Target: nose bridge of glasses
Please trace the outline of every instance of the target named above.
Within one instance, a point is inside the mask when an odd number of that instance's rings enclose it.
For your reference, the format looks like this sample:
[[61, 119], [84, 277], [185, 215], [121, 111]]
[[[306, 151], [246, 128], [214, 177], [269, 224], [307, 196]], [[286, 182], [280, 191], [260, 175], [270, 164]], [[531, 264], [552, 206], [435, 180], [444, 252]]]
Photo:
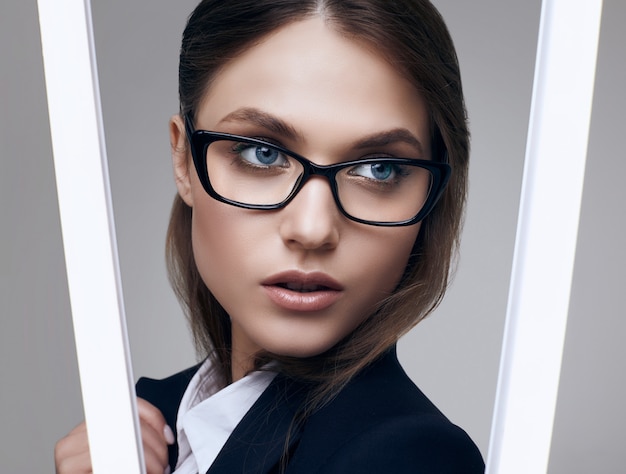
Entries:
[[338, 169], [337, 165], [319, 165], [305, 158], [305, 176], [307, 180], [311, 177], [315, 176], [324, 177], [331, 186], [336, 174]]
[[336, 165], [319, 165], [301, 156], [299, 160], [303, 165], [304, 170], [296, 186], [297, 192], [298, 194], [306, 184], [313, 178], [317, 178], [317, 180], [325, 181], [328, 185], [335, 203], [339, 206], [335, 177], [338, 169], [337, 169]]

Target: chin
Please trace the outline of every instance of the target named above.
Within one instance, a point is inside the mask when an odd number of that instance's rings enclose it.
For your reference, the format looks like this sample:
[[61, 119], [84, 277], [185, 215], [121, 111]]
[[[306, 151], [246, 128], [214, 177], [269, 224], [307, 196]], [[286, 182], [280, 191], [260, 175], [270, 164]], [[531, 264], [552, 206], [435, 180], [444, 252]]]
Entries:
[[314, 344], [309, 343], [305, 344], [289, 344], [287, 347], [284, 343], [273, 346], [266, 347], [266, 350], [272, 354], [285, 357], [304, 358], [314, 357], [323, 353], [332, 348], [337, 342]]

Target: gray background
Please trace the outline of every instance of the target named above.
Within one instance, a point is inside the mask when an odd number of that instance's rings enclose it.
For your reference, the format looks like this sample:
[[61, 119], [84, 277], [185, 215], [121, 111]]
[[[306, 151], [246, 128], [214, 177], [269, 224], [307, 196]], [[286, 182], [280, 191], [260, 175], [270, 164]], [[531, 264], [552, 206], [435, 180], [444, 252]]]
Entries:
[[[455, 281], [441, 307], [400, 342], [400, 358], [414, 380], [452, 420], [464, 427], [487, 454], [515, 232], [541, 1], [487, 0], [439, 0], [435, 2], [447, 20], [459, 51], [473, 136], [471, 190], [461, 256]], [[53, 443], [82, 419], [79, 383], [74, 349], [52, 162], [36, 6], [35, 1], [3, 0], [0, 9], [0, 219], [2, 226], [0, 252], [0, 460], [3, 472], [52, 472]], [[173, 190], [166, 121], [177, 109], [176, 86], [177, 51], [184, 22], [196, 0], [106, 1], [93, 1], [99, 69], [125, 299], [135, 374], [162, 377], [196, 361], [183, 316], [167, 284], [163, 255], [163, 242]], [[625, 265], [623, 203], [625, 199], [623, 147], [626, 73], [625, 46], [626, 1], [605, 0], [594, 110], [571, 304], [549, 473], [623, 473], [626, 460], [622, 427], [626, 422], [626, 377], [623, 365], [626, 349], [621, 342], [626, 330], [622, 300]]]

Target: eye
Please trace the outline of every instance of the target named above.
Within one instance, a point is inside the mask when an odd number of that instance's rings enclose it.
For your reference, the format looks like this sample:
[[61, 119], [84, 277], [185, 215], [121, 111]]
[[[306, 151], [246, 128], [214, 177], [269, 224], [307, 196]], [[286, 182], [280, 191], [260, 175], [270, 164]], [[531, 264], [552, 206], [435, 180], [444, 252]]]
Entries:
[[352, 175], [360, 176], [377, 181], [393, 181], [400, 173], [399, 166], [395, 164], [382, 162], [376, 163], [369, 163], [356, 166], [350, 170], [349, 174]]
[[275, 166], [282, 167], [288, 165], [288, 160], [286, 156], [277, 149], [266, 145], [256, 145], [241, 143], [236, 145], [235, 150], [243, 159], [253, 165], [266, 166]]

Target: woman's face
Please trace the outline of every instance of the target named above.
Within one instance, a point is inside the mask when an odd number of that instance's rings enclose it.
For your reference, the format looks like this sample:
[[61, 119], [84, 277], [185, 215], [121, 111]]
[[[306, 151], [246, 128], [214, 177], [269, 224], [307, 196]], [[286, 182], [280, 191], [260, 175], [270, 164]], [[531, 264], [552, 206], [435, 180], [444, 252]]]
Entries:
[[[176, 180], [181, 197], [193, 208], [192, 233], [194, 256], [203, 281], [231, 317], [234, 359], [243, 360], [261, 349], [277, 354], [300, 357], [313, 356], [330, 348], [349, 333], [371, 313], [376, 304], [392, 292], [402, 276], [420, 225], [401, 227], [378, 227], [357, 223], [344, 217], [336, 207], [328, 182], [322, 177], [312, 177], [288, 206], [278, 211], [244, 210], [212, 199], [202, 188], [190, 158], [180, 117], [174, 117], [171, 124]], [[231, 61], [215, 77], [197, 113], [196, 128], [270, 140], [323, 165], [373, 156], [393, 156], [429, 159], [430, 155], [429, 120], [424, 102], [414, 87], [375, 53], [329, 29], [319, 18], [289, 24]], [[422, 146], [394, 135], [386, 141], [370, 139], [393, 130], [407, 130]]]

